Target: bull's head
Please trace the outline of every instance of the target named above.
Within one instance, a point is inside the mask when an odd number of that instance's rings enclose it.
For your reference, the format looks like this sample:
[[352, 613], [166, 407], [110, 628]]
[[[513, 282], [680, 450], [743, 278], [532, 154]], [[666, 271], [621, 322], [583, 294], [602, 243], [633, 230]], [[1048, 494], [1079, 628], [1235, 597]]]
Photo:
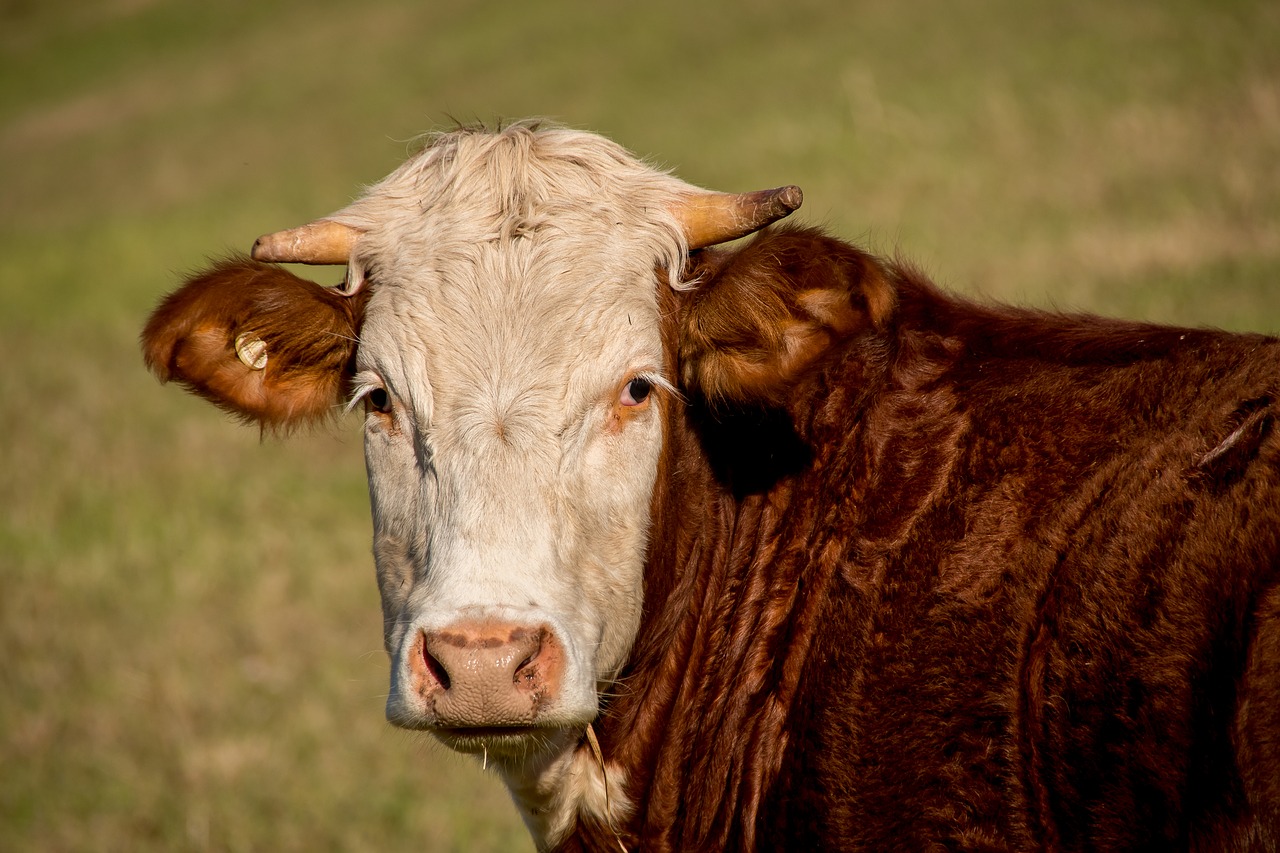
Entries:
[[[798, 287], [791, 302], [723, 291], [695, 281], [698, 297], [674, 299], [665, 279], [678, 289], [691, 251], [748, 234], [791, 212], [802, 200], [796, 187], [735, 196], [702, 191], [642, 164], [613, 144], [594, 135], [519, 125], [496, 134], [462, 131], [441, 137], [350, 206], [313, 224], [261, 238], [249, 259], [229, 261], [191, 280], [157, 309], [143, 335], [146, 361], [162, 379], [176, 379], [225, 408], [270, 427], [285, 427], [350, 406], [363, 407], [376, 560], [392, 674], [387, 716], [396, 725], [428, 730], [454, 749], [485, 754], [515, 782], [544, 772], [571, 751], [598, 712], [598, 698], [622, 669], [639, 627], [651, 501], [663, 443], [663, 410], [678, 403], [681, 392], [742, 396], [786, 377], [847, 323], [849, 308]], [[342, 288], [323, 288], [262, 261], [349, 265]], [[679, 305], [680, 317], [662, 316], [662, 301]]]

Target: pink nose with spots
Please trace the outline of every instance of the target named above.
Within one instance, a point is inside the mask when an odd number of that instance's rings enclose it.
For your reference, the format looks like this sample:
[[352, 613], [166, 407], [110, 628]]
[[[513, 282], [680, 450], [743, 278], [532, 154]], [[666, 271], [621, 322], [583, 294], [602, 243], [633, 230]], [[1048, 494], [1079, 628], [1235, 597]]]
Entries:
[[410, 654], [409, 666], [414, 687], [432, 713], [436, 727], [452, 728], [524, 726], [536, 724], [539, 711], [559, 695], [564, 668], [564, 650], [549, 626], [497, 621], [459, 621], [441, 629], [421, 632]]

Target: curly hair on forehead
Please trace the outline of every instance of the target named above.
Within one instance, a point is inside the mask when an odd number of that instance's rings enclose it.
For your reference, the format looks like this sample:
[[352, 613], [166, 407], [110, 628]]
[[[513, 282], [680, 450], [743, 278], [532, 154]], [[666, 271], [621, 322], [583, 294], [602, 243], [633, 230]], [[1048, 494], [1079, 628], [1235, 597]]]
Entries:
[[[325, 218], [371, 235], [364, 256], [397, 254], [419, 242], [425, 254], [444, 235], [466, 240], [525, 236], [550, 223], [559, 226], [559, 231], [599, 236], [595, 244], [604, 246], [607, 232], [610, 249], [667, 269], [682, 270], [688, 247], [673, 208], [695, 188], [630, 154], [624, 147], [597, 135], [535, 120], [513, 123], [497, 130], [470, 125], [429, 135], [421, 149], [350, 205]], [[426, 262], [415, 254], [410, 260]]]

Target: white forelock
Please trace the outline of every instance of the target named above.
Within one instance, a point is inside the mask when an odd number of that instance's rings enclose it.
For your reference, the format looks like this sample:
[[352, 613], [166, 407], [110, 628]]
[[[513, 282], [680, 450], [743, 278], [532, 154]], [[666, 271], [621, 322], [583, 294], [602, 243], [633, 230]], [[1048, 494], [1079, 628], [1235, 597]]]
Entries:
[[447, 234], [465, 240], [506, 242], [544, 227], [576, 232], [579, 223], [589, 223], [591, 233], [606, 229], [624, 233], [628, 256], [646, 255], [676, 275], [681, 270], [688, 247], [671, 207], [693, 187], [639, 160], [613, 141], [590, 133], [562, 128], [544, 128], [528, 122], [515, 124], [499, 132], [463, 129], [428, 137], [429, 144], [350, 205], [326, 218], [366, 231], [357, 260], [400, 258], [424, 247], [423, 242]]

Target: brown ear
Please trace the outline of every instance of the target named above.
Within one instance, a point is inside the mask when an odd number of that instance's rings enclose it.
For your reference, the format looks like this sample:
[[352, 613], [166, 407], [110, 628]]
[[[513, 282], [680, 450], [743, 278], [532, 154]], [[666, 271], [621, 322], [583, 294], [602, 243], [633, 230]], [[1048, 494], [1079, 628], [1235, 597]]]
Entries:
[[880, 327], [892, 312], [895, 302], [894, 290], [874, 258], [813, 229], [766, 231], [736, 254], [705, 253], [694, 271], [704, 282], [681, 309], [680, 356], [682, 378], [686, 386], [703, 394], [710, 402], [777, 403], [784, 399], [786, 391], [837, 344], [866, 329]]
[[350, 379], [357, 337], [368, 295], [367, 288], [350, 297], [298, 277], [277, 266], [239, 258], [227, 260], [194, 277], [158, 304], [140, 337], [145, 361], [161, 381], [176, 380], [193, 392], [231, 412], [266, 427], [283, 428], [327, 416], [341, 402]]

